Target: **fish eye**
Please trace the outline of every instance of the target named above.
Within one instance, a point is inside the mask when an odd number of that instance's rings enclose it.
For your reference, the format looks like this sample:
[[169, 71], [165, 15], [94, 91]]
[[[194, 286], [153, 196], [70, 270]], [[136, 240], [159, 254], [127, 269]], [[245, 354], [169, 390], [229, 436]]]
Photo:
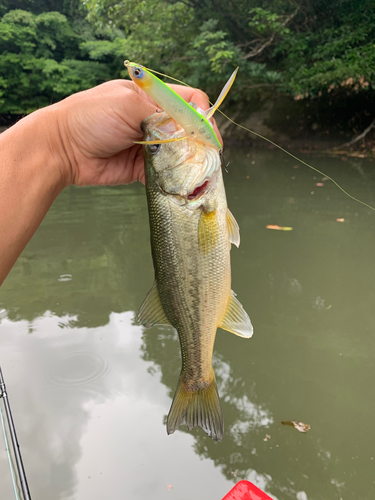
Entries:
[[156, 154], [160, 148], [160, 144], [150, 144], [146, 146], [147, 150], [150, 154]]
[[143, 69], [142, 69], [138, 67], [137, 66], [134, 70], [134, 76], [138, 78], [142, 78], [144, 74], [144, 73]]

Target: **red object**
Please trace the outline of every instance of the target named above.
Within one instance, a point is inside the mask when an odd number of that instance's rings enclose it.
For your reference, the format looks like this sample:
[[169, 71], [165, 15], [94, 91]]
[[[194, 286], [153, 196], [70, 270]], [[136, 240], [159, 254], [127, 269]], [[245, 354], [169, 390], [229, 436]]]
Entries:
[[273, 500], [269, 496], [257, 487], [252, 483], [246, 480], [242, 480], [237, 483], [228, 493], [222, 500]]

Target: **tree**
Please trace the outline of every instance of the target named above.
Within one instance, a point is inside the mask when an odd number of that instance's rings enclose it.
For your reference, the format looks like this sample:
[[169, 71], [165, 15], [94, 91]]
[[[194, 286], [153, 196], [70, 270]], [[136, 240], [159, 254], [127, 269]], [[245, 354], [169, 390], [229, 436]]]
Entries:
[[[248, 98], [251, 90], [260, 86], [275, 86], [278, 91], [289, 93], [299, 98], [315, 97], [344, 88], [346, 92], [352, 93], [365, 91], [374, 86], [375, 58], [375, 13], [372, 0], [335, 0], [329, 4], [323, 0], [306, 0], [299, 2], [284, 0], [233, 0], [229, 2], [214, 0], [187, 0], [183, 2], [172, 0], [85, 0], [89, 13], [89, 18], [102, 26], [120, 27], [126, 34], [121, 43], [116, 39], [111, 49], [107, 44], [104, 48], [118, 53], [122, 50], [126, 57], [177, 77], [187, 79], [190, 84], [208, 87], [223, 81], [223, 73], [229, 74], [234, 66], [240, 66], [239, 80], [236, 87], [242, 98]], [[93, 56], [100, 57], [99, 47], [94, 51], [95, 42], [88, 49]]]
[[4, 15], [0, 22], [0, 113], [21, 114], [28, 113], [38, 108], [49, 104], [73, 93], [93, 86], [111, 77], [105, 64], [90, 60], [82, 52], [80, 48], [81, 38], [72, 28], [66, 16], [58, 12], [47, 12], [37, 15], [21, 10], [13, 10]]

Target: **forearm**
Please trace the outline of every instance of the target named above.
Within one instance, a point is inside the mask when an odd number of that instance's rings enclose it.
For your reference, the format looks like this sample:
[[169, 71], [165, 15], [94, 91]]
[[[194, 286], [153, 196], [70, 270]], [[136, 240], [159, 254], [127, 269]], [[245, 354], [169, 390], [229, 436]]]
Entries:
[[59, 140], [58, 126], [53, 113], [47, 108], [36, 112], [21, 120], [15, 125], [0, 135], [0, 285], [41, 222], [56, 197], [65, 186], [68, 181], [64, 178], [63, 159], [63, 152]]

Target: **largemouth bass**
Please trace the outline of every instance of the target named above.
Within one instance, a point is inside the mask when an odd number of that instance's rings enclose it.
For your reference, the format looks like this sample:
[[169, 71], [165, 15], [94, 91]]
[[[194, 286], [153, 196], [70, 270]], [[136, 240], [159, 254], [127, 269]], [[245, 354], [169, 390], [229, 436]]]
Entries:
[[[212, 357], [216, 333], [218, 326], [245, 338], [251, 337], [253, 330], [250, 320], [231, 288], [230, 248], [232, 243], [238, 246], [240, 241], [238, 225], [228, 208], [222, 176], [220, 155], [217, 149], [190, 138], [174, 142], [144, 145], [145, 175], [151, 235], [152, 254], [156, 280], [139, 311], [138, 318], [143, 325], [168, 324], [177, 329], [181, 346], [182, 368], [176, 392], [167, 420], [167, 433], [172, 433], [182, 424], [186, 424], [189, 430], [197, 425], [216, 441], [223, 438], [223, 418], [212, 363]], [[153, 115], [142, 122], [145, 142], [185, 137], [187, 132], [164, 111]]]

